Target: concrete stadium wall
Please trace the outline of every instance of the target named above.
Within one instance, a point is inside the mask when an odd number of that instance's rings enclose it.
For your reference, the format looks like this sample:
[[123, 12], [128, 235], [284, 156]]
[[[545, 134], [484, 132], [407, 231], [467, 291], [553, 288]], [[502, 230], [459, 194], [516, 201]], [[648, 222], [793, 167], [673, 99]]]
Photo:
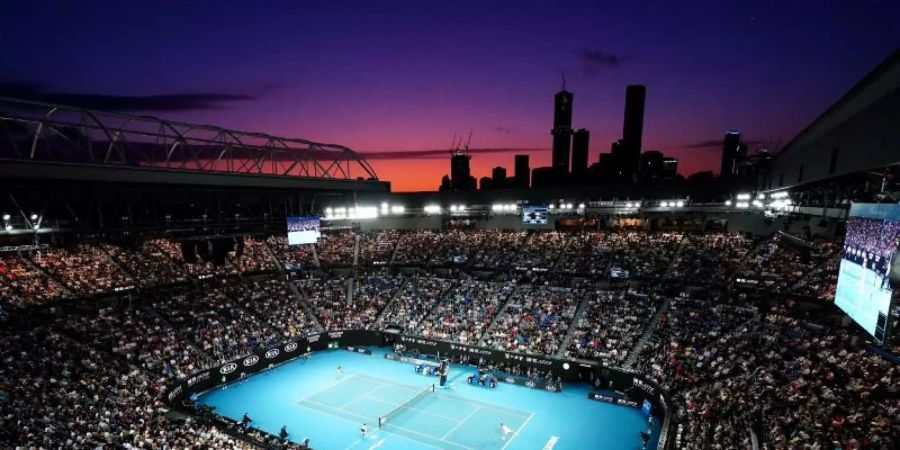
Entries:
[[[884, 167], [900, 162], [900, 52], [897, 52], [863, 80], [785, 147], [773, 160], [769, 178], [761, 189], [777, 189], [837, 176]], [[835, 148], [837, 152], [835, 163], [832, 168], [832, 152]]]

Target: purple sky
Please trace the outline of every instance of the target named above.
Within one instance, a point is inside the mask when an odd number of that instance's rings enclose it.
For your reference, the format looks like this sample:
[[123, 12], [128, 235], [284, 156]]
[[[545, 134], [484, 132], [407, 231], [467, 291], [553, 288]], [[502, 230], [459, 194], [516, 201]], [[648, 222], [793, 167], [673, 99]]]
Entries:
[[[658, 149], [681, 158], [682, 174], [719, 167], [719, 146], [699, 144], [720, 140], [725, 130], [739, 128], [748, 140], [769, 142], [774, 147], [786, 142], [900, 45], [900, 1], [674, 2], [670, 1], [400, 2], [243, 2], [221, 0], [206, 2], [4, 2], [0, 7], [0, 84], [32, 93], [106, 94], [128, 97], [164, 94], [214, 94], [203, 101], [132, 112], [343, 144], [360, 151], [382, 152], [445, 149], [455, 135], [473, 133], [472, 148], [503, 150], [473, 156], [474, 175], [481, 177], [496, 165], [512, 166], [512, 149], [532, 149], [532, 167], [548, 164], [552, 115], [552, 98], [564, 70], [574, 98], [574, 124], [591, 130], [591, 162], [620, 135], [626, 84], [647, 84], [644, 150]], [[450, 167], [447, 158], [389, 158], [371, 161], [380, 177], [393, 182], [395, 190], [433, 190]]]

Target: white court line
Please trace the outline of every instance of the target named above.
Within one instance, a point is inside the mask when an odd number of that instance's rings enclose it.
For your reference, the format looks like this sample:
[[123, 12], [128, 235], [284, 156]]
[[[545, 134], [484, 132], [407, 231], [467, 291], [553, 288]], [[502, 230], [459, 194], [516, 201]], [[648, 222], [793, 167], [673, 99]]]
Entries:
[[364, 398], [381, 403], [390, 405], [398, 409], [406, 409], [441, 418], [455, 422], [459, 422], [459, 419], [454, 418], [438, 414], [428, 411], [411, 407], [406, 405], [393, 403], [386, 401], [373, 397], [364, 397]]
[[504, 450], [515, 438], [519, 433], [528, 423], [533, 417], [534, 414], [532, 413], [521, 426], [517, 428], [517, 429], [509, 439], [501, 448], [501, 450]]
[[480, 401], [455, 394], [447, 394], [440, 392], [434, 392], [440, 398], [441, 398], [464, 403], [480, 405], [483, 408], [518, 416], [522, 418], [526, 418], [534, 413], [530, 411], [523, 410], [493, 403]]
[[368, 395], [384, 387], [386, 385], [380, 384], [379, 385], [371, 389], [363, 394], [359, 397], [352, 398], [350, 401], [346, 402], [336, 409], [342, 410], [345, 407], [350, 405], [364, 398], [369, 398]]
[[[401, 439], [425, 446], [437, 450], [445, 450], [443, 449], [426, 443], [419, 440], [404, 436], [381, 429], [379, 430], [397, 437]], [[351, 423], [358, 426], [360, 424], [356, 422], [329, 412], [316, 409], [298, 402], [296, 406], [302, 406], [319, 413], [323, 413], [340, 420]], [[363, 417], [350, 412], [342, 411], [342, 412], [359, 417]], [[327, 408], [334, 408], [323, 404]], [[309, 401], [312, 403], [319, 403], [314, 401]], [[356, 445], [357, 441], [352, 445]], [[468, 450], [474, 450], [473, 448]]]
[[443, 439], [450, 435], [451, 434], [456, 430], [464, 423], [470, 419], [477, 411], [481, 409], [481, 406], [475, 406], [477, 407], [471, 411], [466, 417], [455, 426], [446, 433], [442, 438]]
[[332, 388], [337, 386], [346, 380], [349, 380], [357, 376], [357, 374], [351, 374], [348, 378], [344, 378], [328, 385], [302, 398], [294, 403], [298, 403], [301, 401], [308, 399], [325, 391]]
[[438, 438], [431, 435], [413, 430], [388, 423], [387, 425], [407, 432], [424, 436], [430, 439], [442, 442], [453, 445], [453, 446], [468, 450], [476, 450], [465, 446], [455, 442], [446, 440], [442, 438]]

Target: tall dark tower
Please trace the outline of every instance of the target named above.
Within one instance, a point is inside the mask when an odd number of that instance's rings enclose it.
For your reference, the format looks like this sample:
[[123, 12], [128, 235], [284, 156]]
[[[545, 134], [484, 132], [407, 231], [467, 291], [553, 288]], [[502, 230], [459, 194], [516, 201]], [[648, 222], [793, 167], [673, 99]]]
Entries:
[[552, 154], [552, 166], [559, 174], [566, 174], [569, 172], [570, 152], [570, 148], [572, 132], [572, 114], [573, 94], [564, 89], [556, 93], [554, 100], [554, 124], [551, 134], [553, 135]]
[[515, 167], [514, 176], [515, 183], [518, 187], [527, 188], [530, 186], [530, 176], [529, 155], [525, 154], [519, 154], [514, 156], [514, 169]]
[[572, 174], [584, 175], [587, 172], [588, 164], [589, 144], [590, 132], [586, 129], [582, 128], [574, 132], [572, 142]]
[[623, 176], [629, 181], [635, 179], [639, 169], [639, 165], [642, 142], [642, 135], [645, 106], [646, 88], [644, 85], [628, 85], [626, 91], [625, 114], [624, 118], [623, 129], [624, 159], [620, 162], [622, 165]]
[[451, 156], [451, 173], [450, 177], [452, 190], [474, 190], [475, 180], [471, 175], [470, 166], [470, 162], [471, 156], [460, 151], [454, 151]]
[[731, 130], [726, 133], [723, 141], [722, 158], [720, 173], [720, 178], [728, 178], [736, 174], [739, 153], [741, 149], [741, 135], [739, 131], [735, 130]]

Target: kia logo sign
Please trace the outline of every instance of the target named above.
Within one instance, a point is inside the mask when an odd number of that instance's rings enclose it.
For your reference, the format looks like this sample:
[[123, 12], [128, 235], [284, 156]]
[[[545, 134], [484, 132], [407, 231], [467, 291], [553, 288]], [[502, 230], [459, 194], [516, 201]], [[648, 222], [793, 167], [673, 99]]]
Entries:
[[265, 354], [265, 358], [268, 359], [272, 359], [278, 356], [280, 353], [279, 349], [269, 349]]
[[535, 386], [535, 383], [532, 381], [530, 380], [525, 383], [527, 387], [532, 388], [536, 387]]
[[298, 344], [295, 342], [290, 342], [292, 343], [288, 343], [284, 348], [284, 351], [289, 353], [294, 351], [298, 348]]
[[233, 363], [228, 363], [224, 365], [220, 368], [220, 372], [222, 375], [226, 375], [231, 373], [237, 370], [238, 366], [237, 364], [232, 362]]
[[245, 367], [249, 367], [254, 365], [259, 361], [259, 357], [255, 355], [251, 355], [243, 360], [243, 364]]

